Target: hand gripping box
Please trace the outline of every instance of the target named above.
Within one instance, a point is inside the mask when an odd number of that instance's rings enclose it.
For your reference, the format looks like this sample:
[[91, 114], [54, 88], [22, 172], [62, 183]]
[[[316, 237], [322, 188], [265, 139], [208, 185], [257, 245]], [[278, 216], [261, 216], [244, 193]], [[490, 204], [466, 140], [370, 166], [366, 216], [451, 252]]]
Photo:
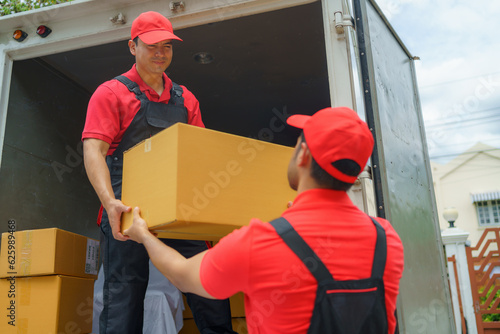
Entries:
[[94, 280], [85, 278], [56, 275], [48, 276], [0, 278], [0, 309], [2, 310], [0, 326], [0, 333], [5, 334], [17, 334], [21, 333], [26, 334], [92, 333], [93, 296]]
[[[293, 201], [296, 193], [289, 186], [287, 178], [287, 168], [293, 152], [292, 148], [189, 125], [178, 123], [142, 142], [124, 153], [122, 200], [126, 206], [140, 207], [142, 217], [146, 220], [151, 230], [158, 232], [160, 237], [166, 237], [182, 239], [217, 240], [234, 230], [248, 224], [251, 218], [257, 218], [266, 221], [279, 217], [286, 208], [289, 201]], [[131, 225], [133, 216], [131, 212], [122, 215], [122, 231]]]
[[3, 232], [0, 253], [0, 277], [10, 277], [51, 275], [56, 274], [93, 279], [97, 278], [99, 251], [99, 241], [81, 235], [54, 228], [28, 230], [13, 232]]

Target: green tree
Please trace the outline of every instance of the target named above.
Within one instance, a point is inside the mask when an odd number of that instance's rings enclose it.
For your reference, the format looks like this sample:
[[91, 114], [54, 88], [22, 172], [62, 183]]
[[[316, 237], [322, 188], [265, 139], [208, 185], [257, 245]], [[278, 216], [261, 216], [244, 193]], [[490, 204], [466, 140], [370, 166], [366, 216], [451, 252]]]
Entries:
[[45, 7], [56, 4], [72, 1], [73, 0], [0, 0], [0, 15], [3, 16], [11, 14], [30, 10]]
[[[488, 322], [499, 322], [500, 320], [500, 314], [496, 313], [490, 313], [488, 314], [483, 314], [482, 317], [483, 321]], [[497, 299], [500, 298], [500, 290], [497, 290], [494, 298], [491, 303], [488, 307], [488, 310], [490, 310], [493, 312], [498, 311], [498, 307], [495, 311], [492, 307]], [[497, 286], [493, 285], [489, 290], [487, 293], [485, 297], [480, 297], [481, 304], [482, 303], [484, 303], [489, 297], [495, 288]], [[482, 287], [479, 292], [481, 293], [484, 291], [484, 287]]]

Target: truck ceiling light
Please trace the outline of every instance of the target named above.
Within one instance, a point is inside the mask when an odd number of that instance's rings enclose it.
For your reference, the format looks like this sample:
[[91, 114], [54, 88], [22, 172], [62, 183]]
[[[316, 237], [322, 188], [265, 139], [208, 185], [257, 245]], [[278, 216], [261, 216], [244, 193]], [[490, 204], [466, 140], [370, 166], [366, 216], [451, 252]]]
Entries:
[[207, 52], [197, 52], [193, 57], [196, 62], [200, 64], [208, 64], [214, 61], [214, 56], [211, 54]]
[[27, 33], [19, 29], [13, 33], [13, 37], [16, 41], [21, 42], [25, 40], [28, 35]]
[[39, 25], [36, 31], [36, 32], [40, 37], [44, 38], [48, 36], [52, 31], [50, 28], [44, 25]]

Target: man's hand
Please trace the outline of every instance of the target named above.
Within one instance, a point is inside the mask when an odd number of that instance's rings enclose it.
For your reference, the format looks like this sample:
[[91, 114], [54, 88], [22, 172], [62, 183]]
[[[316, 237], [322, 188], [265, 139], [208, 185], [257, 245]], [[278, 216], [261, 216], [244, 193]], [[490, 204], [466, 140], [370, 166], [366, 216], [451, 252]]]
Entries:
[[130, 239], [135, 241], [139, 243], [143, 243], [146, 236], [153, 235], [149, 230], [146, 222], [140, 215], [140, 209], [137, 207], [135, 207], [133, 213], [133, 223], [127, 230], [123, 231], [123, 234], [127, 235]]
[[83, 143], [85, 168], [90, 181], [107, 213], [113, 236], [116, 240], [123, 241], [129, 240], [120, 231], [121, 227], [120, 220], [123, 212], [128, 212], [132, 209], [124, 205], [121, 201], [116, 199], [113, 190], [111, 183], [110, 175], [106, 161], [106, 156], [110, 146], [107, 142], [93, 138], [86, 138]]
[[116, 240], [123, 241], [129, 240], [129, 237], [123, 235], [121, 231], [121, 217], [122, 213], [131, 211], [131, 207], [125, 206], [120, 200], [114, 199], [107, 204], [105, 209], [108, 215], [109, 223], [112, 230], [113, 236]]
[[201, 283], [200, 272], [201, 262], [207, 251], [199, 253], [187, 259], [177, 251], [165, 244], [152, 233], [149, 230], [146, 221], [140, 217], [140, 208], [135, 207], [133, 211], [133, 222], [131, 226], [122, 233], [129, 236], [130, 240], [133, 240], [144, 245], [154, 266], [179, 289], [184, 292], [189, 292], [194, 293], [206, 298], [214, 299], [214, 297], [208, 294]]

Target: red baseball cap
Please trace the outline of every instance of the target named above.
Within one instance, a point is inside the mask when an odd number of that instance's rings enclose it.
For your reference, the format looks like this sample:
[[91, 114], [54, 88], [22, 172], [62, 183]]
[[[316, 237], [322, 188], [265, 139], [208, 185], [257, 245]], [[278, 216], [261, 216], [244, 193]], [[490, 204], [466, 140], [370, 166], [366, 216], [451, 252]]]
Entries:
[[169, 40], [173, 39], [182, 41], [183, 40], [173, 34], [173, 28], [171, 22], [161, 14], [153, 11], [141, 13], [133, 22], [131, 29], [131, 38], [132, 40], [138, 37], [146, 44], [154, 44], [164, 40]]
[[357, 176], [349, 175], [336, 168], [336, 162], [343, 160], [348, 160], [355, 162], [360, 168], [359, 173], [363, 170], [372, 152], [374, 144], [373, 136], [366, 123], [360, 119], [356, 112], [349, 108], [345, 107], [339, 107], [335, 108], [326, 108], [316, 112], [313, 116], [301, 115], [292, 115], [287, 119], [287, 123], [292, 126], [303, 129], [305, 139], [308, 147], [315, 161], [327, 172], [332, 176], [341, 181], [352, 184], [356, 181]]

